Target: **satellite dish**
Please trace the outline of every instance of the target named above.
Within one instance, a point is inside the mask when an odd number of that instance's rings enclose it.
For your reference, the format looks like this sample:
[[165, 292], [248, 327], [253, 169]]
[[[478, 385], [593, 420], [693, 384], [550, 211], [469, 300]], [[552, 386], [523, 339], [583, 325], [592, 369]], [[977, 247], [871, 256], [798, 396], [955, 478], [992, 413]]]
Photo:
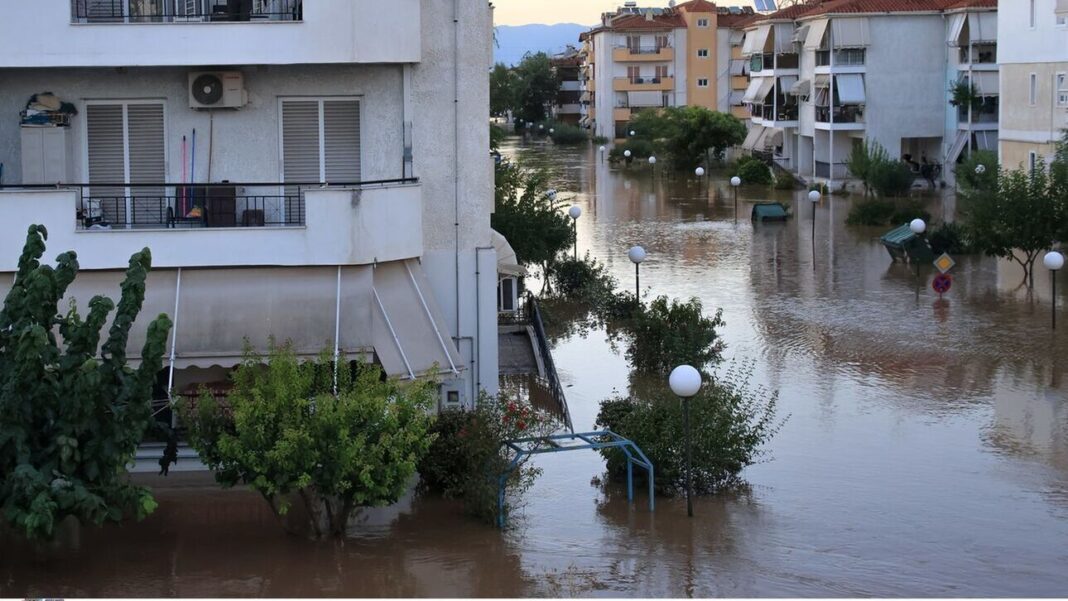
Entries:
[[215, 75], [209, 74], [205, 74], [196, 78], [192, 86], [192, 93], [195, 100], [202, 105], [211, 105], [219, 103], [223, 96], [223, 85], [221, 79]]

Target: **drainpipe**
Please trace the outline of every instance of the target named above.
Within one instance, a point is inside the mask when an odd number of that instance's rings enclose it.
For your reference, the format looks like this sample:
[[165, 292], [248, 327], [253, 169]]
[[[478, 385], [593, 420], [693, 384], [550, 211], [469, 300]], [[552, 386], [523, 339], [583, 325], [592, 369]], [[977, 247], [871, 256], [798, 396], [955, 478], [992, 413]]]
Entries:
[[[481, 294], [480, 277], [481, 268], [480, 253], [484, 251], [495, 250], [493, 246], [486, 247], [476, 247], [475, 277], [476, 287], [476, 321], [475, 352], [480, 361], [481, 337], [481, 319], [480, 298]], [[481, 375], [480, 370], [473, 375], [477, 382], [477, 389], [480, 393], [482, 389], [481, 382]]]
[[459, 70], [460, 66], [459, 43], [459, 0], [453, 0], [454, 50], [454, 186], [454, 225], [455, 247], [454, 259], [455, 287], [455, 318], [456, 336], [459, 337], [461, 333], [460, 322], [460, 234], [459, 211], [459, 193], [460, 189], [459, 178], [460, 169], [459, 160], [460, 147], [459, 142], [460, 129], [459, 94]]
[[[974, 89], [975, 88], [973, 68], [973, 37], [969, 26], [969, 39], [967, 51], [968, 53], [968, 74], [969, 86]], [[971, 149], [973, 130], [973, 111], [972, 107], [973, 103], [969, 97], [968, 110], [968, 118], [967, 145], [968, 156], [972, 157], [972, 147]], [[967, 21], [968, 15], [969, 14], [965, 13], [964, 16]]]
[[[835, 63], [835, 52], [833, 30], [832, 24], [828, 22], [828, 29], [827, 34], [829, 38], [829, 75], [830, 79], [829, 98], [829, 164], [828, 183], [827, 187], [830, 194], [833, 190], [834, 182], [834, 142], [835, 136], [834, 123], [835, 125], [834, 112], [835, 105], [834, 96], [836, 89], [836, 77], [834, 69]], [[865, 138], [868, 134], [865, 130]]]

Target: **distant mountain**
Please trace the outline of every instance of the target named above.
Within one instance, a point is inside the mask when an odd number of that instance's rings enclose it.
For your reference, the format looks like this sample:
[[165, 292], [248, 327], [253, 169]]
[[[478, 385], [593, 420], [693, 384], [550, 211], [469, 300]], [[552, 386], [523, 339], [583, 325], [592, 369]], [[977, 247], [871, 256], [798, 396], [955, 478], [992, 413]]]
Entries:
[[536, 24], [517, 26], [500, 26], [496, 28], [497, 45], [495, 49], [495, 62], [502, 62], [508, 65], [517, 64], [527, 52], [535, 52], [543, 51], [550, 54], [562, 52], [569, 44], [577, 47], [579, 35], [591, 27], [572, 23], [551, 25]]

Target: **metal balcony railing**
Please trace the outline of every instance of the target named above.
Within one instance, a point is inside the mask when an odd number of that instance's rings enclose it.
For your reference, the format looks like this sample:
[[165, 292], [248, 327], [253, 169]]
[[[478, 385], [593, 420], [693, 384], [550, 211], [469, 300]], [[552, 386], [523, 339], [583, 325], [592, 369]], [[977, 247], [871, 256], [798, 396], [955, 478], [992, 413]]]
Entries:
[[982, 44], [980, 45], [973, 45], [969, 50], [969, 46], [962, 46], [959, 51], [959, 62], [962, 64], [993, 64], [997, 62], [997, 44]]
[[828, 106], [817, 106], [815, 109], [815, 118], [816, 122], [827, 123], [831, 121], [832, 114], [834, 123], [859, 123], [863, 122], [864, 107], [861, 105], [845, 105], [834, 107], [833, 111]]
[[72, 20], [77, 23], [147, 23], [202, 22], [279, 21], [302, 21], [303, 0], [72, 0]]
[[662, 49], [671, 49], [671, 45], [661, 46], [637, 46], [624, 44], [615, 47], [628, 50], [629, 54], [636, 55], [646, 55], [659, 54]]
[[[654, 76], [642, 76], [640, 77], [627, 77], [615, 78], [620, 81], [626, 81], [632, 84], [660, 84], [663, 78]], [[670, 74], [667, 78], [671, 78]]]

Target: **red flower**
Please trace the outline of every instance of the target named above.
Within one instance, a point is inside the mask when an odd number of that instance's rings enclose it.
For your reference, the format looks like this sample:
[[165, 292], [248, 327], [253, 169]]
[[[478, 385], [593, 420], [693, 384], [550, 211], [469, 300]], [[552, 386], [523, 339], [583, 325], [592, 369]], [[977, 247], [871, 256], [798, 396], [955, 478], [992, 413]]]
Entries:
[[521, 431], [525, 430], [526, 426], [526, 423], [521, 420], [517, 422], [517, 428]]

